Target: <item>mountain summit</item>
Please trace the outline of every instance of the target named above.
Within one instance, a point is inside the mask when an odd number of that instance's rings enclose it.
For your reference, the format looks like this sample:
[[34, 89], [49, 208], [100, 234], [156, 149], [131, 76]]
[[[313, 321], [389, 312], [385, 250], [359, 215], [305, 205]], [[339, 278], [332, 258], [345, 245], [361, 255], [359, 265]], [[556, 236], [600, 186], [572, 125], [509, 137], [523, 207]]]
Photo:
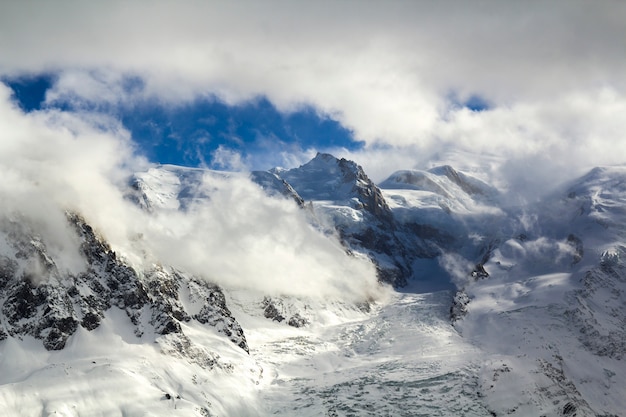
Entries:
[[382, 222], [391, 221], [391, 212], [380, 190], [367, 176], [361, 167], [354, 162], [343, 158], [338, 159], [329, 154], [319, 153], [311, 161], [297, 168], [278, 173], [278, 175], [291, 185], [305, 200], [326, 200], [338, 202], [352, 201], [356, 205], [372, 215]]

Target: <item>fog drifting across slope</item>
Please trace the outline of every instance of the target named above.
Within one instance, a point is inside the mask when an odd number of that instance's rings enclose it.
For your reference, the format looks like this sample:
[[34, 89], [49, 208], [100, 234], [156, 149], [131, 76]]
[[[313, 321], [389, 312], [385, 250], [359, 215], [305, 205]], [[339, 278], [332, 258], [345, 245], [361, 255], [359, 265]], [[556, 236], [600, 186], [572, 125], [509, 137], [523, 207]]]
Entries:
[[374, 268], [369, 261], [348, 256], [336, 239], [323, 235], [308, 223], [304, 212], [290, 200], [267, 197], [259, 187], [246, 178], [207, 178], [199, 188], [205, 187], [211, 198], [192, 205], [185, 211], [174, 211], [150, 214], [141, 210], [125, 198], [123, 191], [132, 172], [146, 169], [148, 165], [142, 158], [134, 155], [131, 139], [113, 120], [88, 114], [73, 114], [52, 110], [25, 114], [10, 101], [10, 91], [0, 85], [0, 166], [3, 176], [0, 186], [0, 216], [28, 222], [49, 248], [61, 270], [76, 273], [85, 265], [79, 254], [78, 243], [65, 218], [65, 211], [77, 211], [104, 236], [120, 255], [125, 256], [137, 267], [149, 267], [152, 262], [159, 262], [189, 271], [226, 287], [249, 288], [265, 293], [338, 298], [352, 300], [375, 296], [378, 290]]
[[332, 297], [363, 298], [375, 296], [378, 291], [374, 269], [370, 261], [349, 256], [334, 236], [326, 236], [312, 226], [307, 219], [306, 212], [298, 207], [292, 199], [267, 196], [263, 190], [244, 175], [217, 175], [213, 172], [206, 172], [195, 192], [208, 198], [191, 199], [192, 203], [183, 210], [155, 210], [144, 230], [142, 241], [158, 259], [177, 265], [183, 265], [191, 272], [202, 275], [225, 285], [253, 289], [274, 294], [304, 295], [319, 297]]
[[123, 208], [114, 203], [119, 194], [116, 184], [123, 178], [131, 165], [142, 163], [140, 159], [133, 158], [129, 140], [118, 128], [117, 124], [110, 119], [91, 116], [70, 114], [57, 111], [37, 112], [25, 115], [10, 100], [10, 90], [0, 84], [0, 169], [2, 176], [0, 183], [0, 216], [4, 221], [11, 220], [26, 223], [25, 227], [30, 229], [42, 238], [61, 271], [77, 272], [84, 267], [84, 261], [78, 257], [78, 242], [65, 217], [66, 210], [89, 214], [95, 223], [107, 218], [119, 217]]

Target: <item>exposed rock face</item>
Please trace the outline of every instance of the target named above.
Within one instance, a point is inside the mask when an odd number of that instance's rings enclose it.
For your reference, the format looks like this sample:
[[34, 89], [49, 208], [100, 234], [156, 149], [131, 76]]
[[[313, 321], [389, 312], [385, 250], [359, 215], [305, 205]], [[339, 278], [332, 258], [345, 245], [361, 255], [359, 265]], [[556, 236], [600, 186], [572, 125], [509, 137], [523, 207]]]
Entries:
[[[286, 300], [282, 298], [274, 298], [265, 296], [261, 304], [264, 317], [279, 323], [284, 323], [290, 326], [298, 328], [306, 326], [309, 324], [309, 320], [303, 313], [300, 307], [297, 306], [290, 302], [285, 302]], [[307, 309], [306, 304], [303, 310]]]
[[463, 318], [467, 313], [467, 306], [470, 301], [468, 295], [462, 290], [456, 292], [453, 298], [452, 304], [450, 308], [450, 318], [453, 323]]
[[621, 247], [602, 253], [599, 266], [588, 271], [582, 279], [583, 288], [571, 295], [571, 309], [566, 311], [566, 316], [574, 326], [578, 328], [579, 339], [584, 346], [596, 355], [621, 360], [626, 356], [626, 313], [623, 308], [623, 298], [626, 293], [626, 268], [623, 259], [626, 255], [626, 247]]
[[280, 323], [285, 320], [285, 318], [279, 309], [274, 300], [269, 297], [265, 297], [262, 302], [264, 317]]
[[584, 246], [582, 240], [574, 234], [570, 234], [567, 238], [567, 242], [572, 248], [574, 252], [573, 257], [572, 264], [575, 265], [583, 259], [584, 253]]
[[484, 266], [482, 263], [478, 263], [475, 267], [471, 273], [471, 275], [475, 280], [488, 278], [489, 277], [489, 273], [485, 270]]
[[247, 352], [249, 351], [245, 335], [242, 328], [233, 316], [226, 304], [226, 300], [223, 291], [217, 286], [197, 279], [193, 279], [186, 284], [194, 297], [198, 297], [197, 301], [202, 302], [202, 309], [192, 317], [201, 323], [215, 327], [219, 332], [224, 334], [232, 342]]
[[393, 218], [392, 213], [380, 190], [367, 176], [361, 167], [354, 162], [341, 158], [338, 162], [344, 182], [354, 184], [352, 191], [355, 194], [365, 210], [370, 213], [381, 222], [392, 222]]
[[288, 321], [288, 324], [293, 327], [297, 327], [298, 328], [306, 326], [308, 324], [308, 320], [300, 315], [299, 313], [295, 313]]
[[358, 208], [367, 212], [380, 221], [385, 222], [392, 222], [392, 213], [379, 188], [370, 180], [361, 167], [354, 162], [343, 158], [338, 159], [329, 154], [318, 153], [314, 159], [301, 167], [276, 173], [285, 181], [305, 200], [328, 200], [341, 201], [356, 199]]
[[[285, 171], [274, 171], [277, 175], [292, 187], [304, 200], [317, 201], [331, 201], [337, 209], [330, 213], [342, 242], [348, 250], [361, 252], [369, 255], [377, 268], [379, 280], [400, 287], [406, 285], [407, 279], [411, 274], [411, 262], [415, 257], [424, 256], [427, 251], [421, 239], [413, 233], [406, 233], [398, 227], [392, 212], [381, 191], [368, 177], [360, 166], [349, 160], [336, 158], [329, 154], [318, 153], [314, 159], [301, 167]], [[352, 211], [360, 221], [345, 217], [345, 211]]]
[[[80, 242], [80, 253], [85, 263], [84, 271], [74, 275], [61, 272], [47, 250], [45, 242], [21, 223], [8, 221], [3, 222], [3, 236], [12, 252], [0, 255], [0, 310], [5, 318], [0, 325], [0, 339], [28, 335], [42, 340], [47, 350], [63, 350], [69, 337], [80, 327], [90, 330], [97, 329], [109, 309], [118, 308], [125, 312], [138, 338], [144, 334], [146, 323], [153, 328], [155, 333], [162, 335], [175, 334], [184, 337], [180, 323], [194, 320], [215, 328], [243, 350], [248, 351], [247, 343], [241, 327], [233, 317], [226, 305], [224, 296], [219, 287], [200, 279], [188, 276], [170, 268], [159, 266], [140, 274], [117, 257], [116, 253], [94, 231], [79, 215], [69, 214], [68, 219], [78, 236]], [[184, 304], [197, 306], [198, 313], [192, 314], [185, 309]], [[188, 299], [183, 303], [183, 294], [187, 294]], [[37, 267], [28, 268], [29, 264]]]
[[44, 346], [49, 350], [58, 350], [63, 348], [68, 337], [75, 332], [78, 326], [78, 320], [72, 308], [72, 299], [52, 284], [35, 285], [28, 280], [21, 280], [5, 287], [3, 292], [6, 297], [2, 307], [2, 312], [6, 320], [5, 329], [2, 333], [12, 336], [21, 334], [30, 335], [36, 338], [42, 339]]
[[0, 257], [0, 310], [4, 316], [2, 334], [10, 336], [21, 335], [29, 335], [42, 340], [45, 347], [50, 350], [63, 349], [68, 337], [75, 332], [78, 327], [80, 319], [74, 308], [71, 292], [66, 290], [74, 285], [73, 278], [61, 276], [53, 259], [47, 254], [45, 245], [39, 236], [33, 234], [26, 225], [17, 220], [2, 219], [3, 238], [9, 248]]

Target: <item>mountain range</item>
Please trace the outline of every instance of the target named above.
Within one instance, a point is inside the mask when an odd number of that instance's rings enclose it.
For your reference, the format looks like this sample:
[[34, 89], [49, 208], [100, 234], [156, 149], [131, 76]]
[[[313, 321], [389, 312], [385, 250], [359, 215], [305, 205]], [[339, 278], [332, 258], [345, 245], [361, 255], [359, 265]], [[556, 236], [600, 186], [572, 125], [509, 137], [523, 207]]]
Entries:
[[626, 166], [599, 167], [530, 201], [511, 200], [502, 184], [491, 184], [481, 168], [462, 169], [443, 162], [425, 170], [399, 170], [376, 185], [356, 162], [321, 153], [299, 168], [235, 173], [157, 164], [133, 175], [119, 190], [137, 229], [122, 241], [110, 231], [99, 229], [87, 215], [64, 207], [62, 217], [44, 221], [27, 210], [5, 213], [0, 223], [0, 409], [13, 416], [451, 416], [621, 416], [626, 411], [626, 308]]

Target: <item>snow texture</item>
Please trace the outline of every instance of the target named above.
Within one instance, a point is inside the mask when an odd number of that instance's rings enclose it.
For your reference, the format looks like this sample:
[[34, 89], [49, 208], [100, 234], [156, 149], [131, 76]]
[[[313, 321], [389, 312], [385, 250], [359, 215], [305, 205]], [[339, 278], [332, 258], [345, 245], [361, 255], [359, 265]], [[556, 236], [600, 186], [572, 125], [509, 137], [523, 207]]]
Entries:
[[[626, 167], [600, 167], [530, 203], [511, 205], [501, 184], [486, 183], [493, 159], [467, 161], [464, 171], [443, 160], [425, 170], [400, 170], [376, 186], [356, 163], [320, 153], [311, 162], [294, 169], [251, 173], [251, 178], [269, 199], [281, 199], [280, 213], [302, 212], [317, 239], [340, 240], [344, 251], [331, 259], [374, 263], [381, 285], [367, 289], [368, 297], [327, 297], [290, 291], [286, 282], [282, 291], [263, 291], [267, 287], [221, 284], [160, 262], [140, 269], [118, 253], [77, 213], [66, 213], [70, 245], [62, 247], [38, 231], [38, 223], [18, 213], [1, 219], [0, 232], [0, 410], [10, 416], [138, 416], [321, 416], [620, 416], [626, 409], [626, 309]], [[125, 197], [158, 220], [163, 213], [186, 214], [210, 202], [235, 174], [157, 165], [131, 178]], [[216, 188], [207, 187], [207, 177], [215, 179]]]

